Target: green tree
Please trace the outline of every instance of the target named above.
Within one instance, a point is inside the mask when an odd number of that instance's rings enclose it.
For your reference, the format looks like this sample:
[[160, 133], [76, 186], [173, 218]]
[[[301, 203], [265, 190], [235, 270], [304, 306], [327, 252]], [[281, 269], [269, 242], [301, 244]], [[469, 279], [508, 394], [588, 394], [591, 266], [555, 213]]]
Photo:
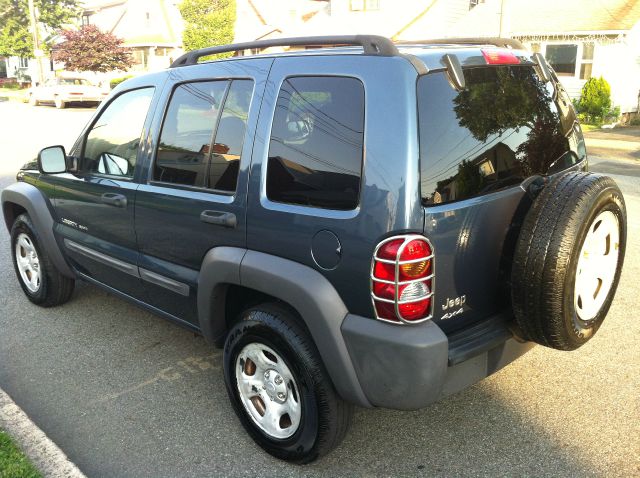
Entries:
[[585, 113], [591, 117], [601, 118], [609, 112], [611, 105], [611, 90], [608, 82], [603, 77], [598, 78], [590, 78], [585, 84], [582, 89], [581, 96], [578, 105], [579, 112]]
[[[234, 36], [234, 25], [236, 17], [236, 9], [235, 0], [183, 0], [179, 7], [185, 26], [183, 33], [183, 47], [187, 51], [232, 43]], [[232, 53], [211, 56], [211, 58], [219, 58], [230, 57]]]
[[81, 71], [104, 72], [116, 70], [126, 70], [132, 65], [133, 59], [129, 49], [122, 46], [123, 40], [109, 33], [103, 33], [94, 25], [86, 25], [77, 31], [73, 30], [63, 31], [64, 41], [55, 47], [52, 54], [55, 60], [63, 62], [67, 70]]
[[[33, 46], [32, 35], [29, 29], [30, 23], [28, 5], [28, 0], [0, 0], [0, 56], [12, 56], [31, 57], [33, 53]], [[78, 0], [33, 0], [39, 14], [39, 22], [48, 30], [56, 30], [76, 18], [79, 9]]]

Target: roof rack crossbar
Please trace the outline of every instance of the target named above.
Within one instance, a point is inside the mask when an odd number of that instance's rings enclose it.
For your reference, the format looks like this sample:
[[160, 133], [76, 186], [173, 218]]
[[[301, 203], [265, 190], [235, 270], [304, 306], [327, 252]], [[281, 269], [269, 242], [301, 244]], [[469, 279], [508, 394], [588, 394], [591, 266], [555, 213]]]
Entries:
[[346, 35], [344, 36], [322, 36], [282, 38], [256, 41], [209, 47], [188, 52], [182, 55], [171, 64], [171, 68], [196, 64], [201, 57], [222, 53], [235, 52], [252, 49], [263, 49], [271, 47], [286, 46], [362, 46], [365, 55], [386, 56], [395, 56], [400, 54], [394, 43], [386, 37], [373, 35]]
[[399, 45], [454, 45], [458, 44], [467, 45], [491, 45], [504, 48], [521, 49], [525, 49], [524, 45], [519, 40], [510, 38], [490, 37], [483, 38], [481, 37], [461, 37], [457, 38], [428, 39], [419, 41], [398, 42]]

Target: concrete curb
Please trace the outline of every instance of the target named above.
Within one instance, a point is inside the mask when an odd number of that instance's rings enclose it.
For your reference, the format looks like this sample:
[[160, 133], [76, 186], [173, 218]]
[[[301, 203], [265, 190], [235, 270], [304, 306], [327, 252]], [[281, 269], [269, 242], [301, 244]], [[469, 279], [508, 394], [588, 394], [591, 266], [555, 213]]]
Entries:
[[70, 461], [61, 449], [45, 435], [13, 401], [4, 391], [0, 388], [0, 426], [9, 433], [32, 463], [42, 474], [46, 478], [87, 478], [76, 465]]

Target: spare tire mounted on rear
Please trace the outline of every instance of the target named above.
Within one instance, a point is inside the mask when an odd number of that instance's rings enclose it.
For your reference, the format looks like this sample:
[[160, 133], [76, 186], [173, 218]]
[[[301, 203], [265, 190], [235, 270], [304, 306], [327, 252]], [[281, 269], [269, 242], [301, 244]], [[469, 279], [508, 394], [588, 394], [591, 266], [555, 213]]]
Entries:
[[516, 321], [524, 338], [556, 349], [573, 350], [587, 342], [600, 327], [609, 309], [617, 287], [623, 263], [626, 241], [626, 212], [623, 197], [617, 185], [611, 178], [590, 173], [568, 172], [550, 182], [539, 195], [525, 218], [515, 250], [512, 271], [512, 301]]

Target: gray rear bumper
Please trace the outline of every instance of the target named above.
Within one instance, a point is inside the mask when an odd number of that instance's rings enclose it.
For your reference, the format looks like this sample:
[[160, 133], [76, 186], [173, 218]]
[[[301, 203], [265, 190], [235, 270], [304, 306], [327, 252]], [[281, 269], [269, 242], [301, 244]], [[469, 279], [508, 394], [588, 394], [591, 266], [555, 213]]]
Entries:
[[529, 342], [524, 343], [516, 341], [510, 334], [497, 341], [494, 333], [484, 346], [479, 342], [476, 352], [463, 361], [452, 360], [449, 339], [435, 323], [429, 321], [415, 326], [394, 325], [350, 314], [343, 321], [342, 332], [361, 387], [369, 402], [374, 406], [404, 410], [411, 410], [421, 408], [443, 397], [463, 389], [495, 372], [531, 349], [534, 344]]

